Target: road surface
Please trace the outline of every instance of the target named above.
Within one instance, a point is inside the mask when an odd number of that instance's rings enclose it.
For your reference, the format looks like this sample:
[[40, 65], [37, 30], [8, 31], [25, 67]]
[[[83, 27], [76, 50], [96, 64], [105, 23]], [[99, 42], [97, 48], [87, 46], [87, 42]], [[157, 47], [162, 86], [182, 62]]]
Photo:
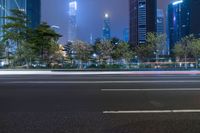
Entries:
[[109, 75], [103, 75], [0, 75], [0, 133], [200, 133], [200, 75], [137, 75], [131, 74]]

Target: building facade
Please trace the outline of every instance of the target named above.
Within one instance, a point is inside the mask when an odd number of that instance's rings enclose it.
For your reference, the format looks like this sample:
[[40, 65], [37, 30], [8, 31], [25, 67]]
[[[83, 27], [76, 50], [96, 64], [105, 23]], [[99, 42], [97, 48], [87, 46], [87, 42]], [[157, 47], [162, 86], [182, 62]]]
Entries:
[[129, 28], [125, 28], [123, 32], [123, 41], [128, 42], [129, 40]]
[[28, 17], [31, 22], [29, 26], [29, 27], [34, 28], [36, 27], [40, 24], [41, 20], [41, 0], [27, 0], [26, 8], [27, 14]]
[[164, 22], [165, 20], [164, 15], [164, 11], [161, 9], [157, 9], [157, 34], [164, 34]]
[[171, 53], [176, 43], [179, 41], [184, 37], [191, 34], [194, 34], [195, 37], [200, 37], [200, 29], [199, 25], [200, 21], [200, 16], [198, 12], [198, 11], [200, 8], [200, 1], [196, 0], [177, 0], [179, 1], [172, 2], [168, 7], [168, 37], [170, 48]]
[[[3, 17], [11, 15], [11, 14], [10, 10], [13, 9], [19, 9], [25, 12], [26, 12], [28, 18], [30, 22], [30, 23], [29, 27], [33, 28], [39, 25], [40, 24], [41, 16], [41, 0], [0, 0], [0, 17]], [[2, 31], [2, 24], [3, 26], [6, 22], [6, 20], [4, 19], [0, 19], [0, 24], [1, 30], [0, 34], [2, 35], [3, 34]]]
[[148, 32], [152, 32], [156, 33], [157, 25], [156, 27], [157, 15], [157, 0], [131, 0], [129, 1], [130, 11], [130, 42], [132, 45], [136, 45], [143, 44], [146, 42], [146, 36]]
[[111, 30], [110, 26], [111, 26], [110, 18], [108, 14], [105, 14], [104, 19], [103, 30], [102, 28], [103, 36], [104, 41], [105, 40], [109, 40], [111, 37]]
[[68, 17], [69, 15], [68, 24], [68, 41], [69, 41], [71, 42], [76, 40], [77, 38], [77, 11], [78, 7], [77, 2], [76, 0], [69, 0], [69, 6]]

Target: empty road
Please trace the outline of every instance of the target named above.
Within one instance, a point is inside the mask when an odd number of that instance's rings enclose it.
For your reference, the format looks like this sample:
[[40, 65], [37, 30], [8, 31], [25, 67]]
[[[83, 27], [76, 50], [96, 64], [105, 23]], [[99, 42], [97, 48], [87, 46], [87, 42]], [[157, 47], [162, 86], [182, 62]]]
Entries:
[[200, 133], [200, 75], [167, 75], [153, 74], [143, 75], [126, 74], [108, 75], [86, 75], [0, 75], [0, 133]]

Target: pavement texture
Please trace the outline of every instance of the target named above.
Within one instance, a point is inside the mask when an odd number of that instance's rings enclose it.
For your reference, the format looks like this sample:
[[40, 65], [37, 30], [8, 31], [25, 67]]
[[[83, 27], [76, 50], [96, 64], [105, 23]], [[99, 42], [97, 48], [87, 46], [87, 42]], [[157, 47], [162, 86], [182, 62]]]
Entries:
[[52, 74], [44, 75], [31, 75], [33, 74], [23, 75], [0, 75], [0, 133], [200, 133], [200, 75], [190, 74], [173, 75], [171, 74], [142, 74], [138, 75], [136, 74], [102, 74], [66, 75], [50, 75]]

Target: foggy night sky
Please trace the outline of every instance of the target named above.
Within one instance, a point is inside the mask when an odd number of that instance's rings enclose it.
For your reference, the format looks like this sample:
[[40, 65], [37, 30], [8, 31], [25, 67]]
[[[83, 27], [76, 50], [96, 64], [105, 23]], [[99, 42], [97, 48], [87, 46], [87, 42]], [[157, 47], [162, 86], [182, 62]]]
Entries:
[[[123, 35], [123, 32], [124, 28], [128, 28], [129, 26], [129, 8], [128, 3], [129, 5], [129, 0], [77, 0], [78, 4], [78, 14], [77, 18], [78, 28], [78, 39], [84, 40], [85, 41], [89, 41], [90, 34], [92, 33], [94, 39], [102, 36], [102, 30], [104, 13], [109, 13], [111, 17], [111, 35], [122, 39]], [[41, 0], [42, 4], [42, 21], [48, 22], [51, 25], [55, 25], [60, 26], [60, 29], [58, 29], [58, 32], [64, 36], [60, 39], [60, 42], [64, 44], [67, 40], [67, 35], [68, 17], [67, 12], [68, 14], [68, 0]], [[166, 7], [169, 2], [169, 0], [157, 0], [158, 2], [158, 8], [166, 8]]]

